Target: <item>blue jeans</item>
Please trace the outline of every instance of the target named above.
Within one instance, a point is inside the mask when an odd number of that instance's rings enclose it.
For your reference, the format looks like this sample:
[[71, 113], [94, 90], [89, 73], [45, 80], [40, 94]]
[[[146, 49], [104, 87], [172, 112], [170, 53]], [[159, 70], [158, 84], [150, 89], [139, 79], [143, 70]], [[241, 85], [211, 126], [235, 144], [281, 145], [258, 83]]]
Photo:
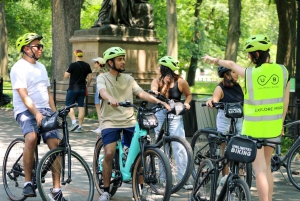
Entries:
[[[177, 173], [174, 175], [177, 175], [177, 179], [180, 180], [182, 179], [184, 173], [185, 173], [187, 165], [187, 156], [185, 148], [180, 144], [176, 142], [172, 142], [173, 152], [174, 157], [177, 168]], [[169, 132], [171, 136], [177, 136], [185, 139], [185, 133], [184, 128], [183, 119], [181, 115], [178, 116], [171, 114], [169, 116], [168, 114], [169, 120]], [[159, 123], [157, 127], [153, 130], [155, 130], [156, 139], [158, 136], [158, 134], [165, 119], [167, 110], [161, 110], [155, 113]]]

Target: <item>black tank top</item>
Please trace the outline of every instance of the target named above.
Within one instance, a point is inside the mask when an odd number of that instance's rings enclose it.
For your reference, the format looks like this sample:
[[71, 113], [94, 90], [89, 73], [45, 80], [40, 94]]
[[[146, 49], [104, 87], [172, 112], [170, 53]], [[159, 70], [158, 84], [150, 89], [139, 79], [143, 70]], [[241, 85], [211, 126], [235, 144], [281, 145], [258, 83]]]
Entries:
[[169, 91], [169, 99], [173, 99], [178, 101], [182, 100], [181, 99], [182, 92], [179, 90], [178, 86], [178, 82], [177, 80], [174, 84], [173, 88], [170, 88]]
[[240, 85], [235, 85], [231, 87], [224, 87], [222, 83], [221, 83], [217, 86], [220, 86], [222, 88], [224, 96], [220, 101], [221, 102], [230, 103], [235, 102], [239, 102], [244, 100], [244, 95], [242, 89]]

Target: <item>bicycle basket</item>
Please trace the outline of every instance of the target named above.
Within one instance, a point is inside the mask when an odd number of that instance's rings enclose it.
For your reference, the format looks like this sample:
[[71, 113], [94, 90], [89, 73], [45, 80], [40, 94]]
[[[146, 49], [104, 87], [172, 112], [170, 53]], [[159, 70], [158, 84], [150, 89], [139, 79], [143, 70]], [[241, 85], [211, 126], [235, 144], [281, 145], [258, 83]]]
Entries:
[[242, 118], [243, 116], [243, 106], [239, 103], [228, 103], [224, 106], [225, 116], [225, 117], [230, 118]]
[[150, 129], [154, 128], [158, 126], [158, 120], [154, 113], [140, 113], [138, 117], [138, 121], [140, 128], [145, 129]]
[[48, 132], [52, 130], [58, 129], [62, 127], [62, 124], [60, 120], [59, 114], [57, 111], [53, 113], [49, 116], [46, 116], [43, 118], [39, 132], [39, 133], [43, 133]]
[[233, 161], [245, 163], [250, 163], [254, 161], [256, 157], [257, 148], [256, 143], [252, 140], [244, 136], [233, 136], [229, 141], [227, 144], [225, 151], [225, 157], [227, 157], [229, 161]]

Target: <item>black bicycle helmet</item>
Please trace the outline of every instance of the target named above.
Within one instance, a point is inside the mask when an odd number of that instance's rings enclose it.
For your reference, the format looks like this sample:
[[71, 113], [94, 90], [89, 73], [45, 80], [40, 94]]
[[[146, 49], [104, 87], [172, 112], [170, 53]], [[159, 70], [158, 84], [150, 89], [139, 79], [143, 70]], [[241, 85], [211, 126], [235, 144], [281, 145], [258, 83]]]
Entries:
[[218, 69], [218, 75], [221, 79], [222, 78], [224, 77], [224, 73], [231, 71], [231, 70], [222, 66], [219, 66]]

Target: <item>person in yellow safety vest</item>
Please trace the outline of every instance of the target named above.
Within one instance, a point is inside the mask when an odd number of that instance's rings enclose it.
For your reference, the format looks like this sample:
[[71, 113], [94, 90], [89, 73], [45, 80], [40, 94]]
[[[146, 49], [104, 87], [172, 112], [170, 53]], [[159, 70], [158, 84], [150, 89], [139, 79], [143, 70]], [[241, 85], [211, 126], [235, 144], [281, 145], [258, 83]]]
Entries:
[[[237, 72], [240, 76], [245, 78], [244, 112], [244, 118], [242, 134], [254, 137], [255, 138], [274, 138], [284, 134], [283, 131], [283, 124], [287, 110], [289, 101], [289, 89], [290, 87], [289, 74], [285, 66], [273, 63], [270, 60], [269, 49], [272, 45], [269, 38], [265, 35], [260, 34], [252, 36], [249, 38], [244, 46], [244, 51], [248, 52], [248, 57], [255, 66], [253, 67], [245, 68], [229, 60], [223, 60], [219, 57], [215, 58], [208, 55], [203, 56], [203, 62], [213, 63], [214, 65], [223, 66]], [[257, 155], [253, 165], [256, 177], [256, 184], [260, 201], [271, 201], [273, 192], [273, 179], [270, 166], [270, 161], [274, 150], [274, 146], [267, 146], [257, 150]]]

